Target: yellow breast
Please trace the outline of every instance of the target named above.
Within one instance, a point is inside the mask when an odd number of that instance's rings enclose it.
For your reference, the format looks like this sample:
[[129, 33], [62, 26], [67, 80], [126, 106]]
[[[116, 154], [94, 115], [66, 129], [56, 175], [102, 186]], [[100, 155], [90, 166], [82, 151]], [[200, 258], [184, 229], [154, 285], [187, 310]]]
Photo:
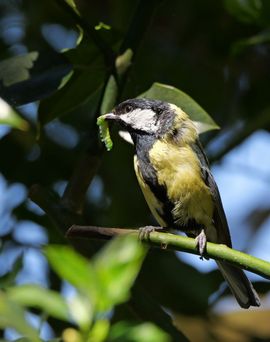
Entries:
[[188, 144], [183, 147], [170, 143], [169, 145], [168, 141], [157, 140], [150, 151], [149, 155], [152, 165], [156, 171], [159, 184], [166, 187], [168, 198], [174, 203], [173, 216], [176, 222], [180, 224], [185, 224], [190, 218], [194, 219], [199, 223], [209, 227], [212, 223], [213, 211], [213, 202], [210, 190], [204, 182], [201, 176], [200, 165], [197, 156]]

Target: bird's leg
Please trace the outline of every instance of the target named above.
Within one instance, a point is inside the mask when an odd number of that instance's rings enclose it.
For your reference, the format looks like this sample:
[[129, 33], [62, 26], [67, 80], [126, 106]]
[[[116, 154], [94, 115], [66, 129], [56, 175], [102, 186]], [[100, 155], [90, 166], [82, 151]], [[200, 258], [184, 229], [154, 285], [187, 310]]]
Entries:
[[138, 239], [142, 241], [142, 240], [146, 240], [150, 238], [149, 237], [151, 233], [152, 232], [160, 230], [164, 230], [164, 228], [162, 227], [148, 226], [143, 227], [139, 228]]
[[196, 237], [195, 239], [196, 243], [196, 247], [198, 248], [201, 259], [203, 259], [203, 255], [206, 249], [206, 245], [207, 241], [206, 235], [204, 229], [202, 229], [200, 233]]

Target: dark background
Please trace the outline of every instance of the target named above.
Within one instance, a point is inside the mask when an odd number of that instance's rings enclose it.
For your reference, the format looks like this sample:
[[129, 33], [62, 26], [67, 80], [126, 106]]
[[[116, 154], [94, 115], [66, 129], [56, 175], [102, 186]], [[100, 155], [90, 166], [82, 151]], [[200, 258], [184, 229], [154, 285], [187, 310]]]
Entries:
[[[56, 220], [61, 229], [57, 230], [51, 219], [30, 200], [28, 194], [38, 202], [33, 184], [38, 184], [48, 190], [61, 195], [78, 164], [86, 156], [92, 156], [100, 164], [87, 192], [83, 214], [85, 223], [113, 227], [136, 227], [154, 223], [137, 184], [133, 170], [132, 148], [120, 139], [116, 132], [112, 133], [114, 147], [110, 153], [104, 153], [98, 141], [96, 125], [105, 85], [112, 71], [112, 64], [102, 57], [101, 48], [91, 33], [84, 33], [79, 44], [80, 31], [72, 14], [60, 1], [2, 1], [0, 5], [0, 94], [28, 123], [28, 129], [23, 131], [5, 126], [0, 127], [0, 204], [1, 264], [0, 275], [4, 277], [11, 272], [15, 261], [21, 255], [21, 263], [13, 280], [18, 284], [32, 282], [58, 289], [62, 287], [60, 281], [49, 268], [41, 250], [42, 244], [67, 243], [62, 233], [68, 224]], [[187, 93], [204, 108], [222, 129], [205, 133], [201, 137], [212, 163], [230, 225], [235, 248], [269, 260], [270, 243], [268, 238], [270, 209], [269, 190], [270, 175], [269, 138], [270, 119], [269, 94], [270, 64], [270, 4], [267, 0], [247, 1], [197, 1], [193, 0], [155, 1], [76, 1], [84, 20], [78, 23], [93, 28], [101, 22], [107, 25], [95, 31], [117, 56], [130, 47], [134, 52], [131, 66], [122, 80], [117, 101], [138, 96], [156, 82], [172, 85]], [[255, 337], [261, 340], [270, 338], [269, 320], [270, 316], [268, 295], [269, 283], [257, 276], [251, 277], [262, 297], [262, 305], [259, 310], [241, 311], [227, 291], [219, 290], [222, 280], [213, 263], [189, 256], [154, 250], [148, 256], [138, 281], [157, 303], [174, 313], [181, 330], [196, 341], [210, 339], [248, 341]], [[17, 75], [24, 68], [30, 72], [26, 80], [6, 84], [3, 75]], [[76, 208], [67, 222], [77, 222], [80, 209]], [[64, 87], [58, 87], [71, 70], [73, 74]], [[37, 51], [38, 55], [31, 67], [29, 52]], [[6, 60], [17, 55], [25, 55], [25, 60]], [[51, 334], [60, 329], [55, 321], [51, 326]]]

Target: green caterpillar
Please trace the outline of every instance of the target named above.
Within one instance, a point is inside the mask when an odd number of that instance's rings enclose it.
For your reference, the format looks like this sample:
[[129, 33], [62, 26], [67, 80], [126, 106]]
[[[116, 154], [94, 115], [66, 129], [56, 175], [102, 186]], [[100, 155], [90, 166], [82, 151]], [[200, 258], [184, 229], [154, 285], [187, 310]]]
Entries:
[[102, 142], [104, 143], [107, 150], [108, 151], [110, 151], [112, 149], [113, 145], [113, 143], [110, 136], [109, 126], [108, 123], [103, 116], [101, 116], [97, 118], [97, 124], [99, 127], [99, 131], [101, 139]]

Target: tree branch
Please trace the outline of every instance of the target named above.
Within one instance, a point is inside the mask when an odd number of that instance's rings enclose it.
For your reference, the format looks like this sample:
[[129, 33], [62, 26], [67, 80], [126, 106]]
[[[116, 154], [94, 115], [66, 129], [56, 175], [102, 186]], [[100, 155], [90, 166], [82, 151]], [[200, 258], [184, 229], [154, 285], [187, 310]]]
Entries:
[[[262, 276], [267, 279], [270, 279], [270, 263], [266, 261], [228, 247], [224, 245], [207, 242], [207, 246], [205, 256], [216, 260], [226, 261], [229, 263]], [[152, 232], [148, 239], [144, 239], [152, 246], [156, 246], [160, 248], [167, 248], [179, 251], [187, 252], [193, 254], [200, 255], [196, 247], [195, 239], [168, 233]], [[132, 229], [110, 228], [91, 226], [81, 226], [73, 225], [67, 232], [66, 236], [69, 238], [79, 238], [102, 239], [109, 239], [118, 235], [126, 234], [130, 234], [130, 233], [138, 235], [139, 231], [138, 229]]]

